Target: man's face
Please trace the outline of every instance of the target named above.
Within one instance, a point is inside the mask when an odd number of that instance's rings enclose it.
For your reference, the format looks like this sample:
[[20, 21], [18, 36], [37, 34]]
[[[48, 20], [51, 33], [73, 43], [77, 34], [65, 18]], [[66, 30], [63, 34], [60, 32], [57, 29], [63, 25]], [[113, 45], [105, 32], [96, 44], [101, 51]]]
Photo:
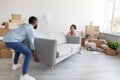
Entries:
[[34, 25], [34, 29], [37, 29], [38, 24], [37, 20]]

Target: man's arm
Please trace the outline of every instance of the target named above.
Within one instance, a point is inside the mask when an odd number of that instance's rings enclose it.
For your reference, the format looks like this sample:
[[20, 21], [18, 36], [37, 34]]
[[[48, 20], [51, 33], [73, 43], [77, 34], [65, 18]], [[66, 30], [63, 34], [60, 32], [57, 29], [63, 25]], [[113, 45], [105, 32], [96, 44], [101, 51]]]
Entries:
[[27, 34], [27, 38], [29, 42], [30, 47], [32, 51], [33, 57], [35, 62], [38, 62], [36, 63], [40, 62], [36, 52], [35, 51], [34, 38], [34, 33], [32, 29], [29, 28], [26, 30]]

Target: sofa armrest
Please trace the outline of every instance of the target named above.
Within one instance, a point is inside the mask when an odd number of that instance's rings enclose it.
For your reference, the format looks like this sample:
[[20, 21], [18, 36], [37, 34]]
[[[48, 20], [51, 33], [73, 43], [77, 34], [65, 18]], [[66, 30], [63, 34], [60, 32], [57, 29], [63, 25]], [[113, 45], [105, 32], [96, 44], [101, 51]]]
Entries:
[[55, 65], [56, 63], [56, 54], [57, 50], [56, 52], [57, 46], [57, 41], [55, 40], [45, 39], [39, 38], [35, 38], [35, 42], [36, 50], [37, 53], [39, 58], [40, 58], [40, 61], [48, 65]]
[[78, 44], [80, 43], [80, 37], [74, 36], [70, 36], [66, 35], [66, 37], [67, 43], [71, 43]]

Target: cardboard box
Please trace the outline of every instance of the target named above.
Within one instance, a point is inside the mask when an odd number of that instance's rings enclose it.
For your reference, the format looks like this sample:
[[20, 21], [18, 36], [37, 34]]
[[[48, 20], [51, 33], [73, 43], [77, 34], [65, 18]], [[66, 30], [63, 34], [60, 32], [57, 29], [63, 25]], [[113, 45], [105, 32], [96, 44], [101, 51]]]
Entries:
[[2, 29], [1, 27], [0, 32], [0, 36], [2, 36], [2, 37], [6, 35], [10, 30], [11, 32], [11, 29]]
[[105, 40], [99, 39], [101, 40], [95, 39], [90, 39], [89, 42], [91, 42], [95, 43], [97, 47], [101, 47], [101, 45], [105, 43]]
[[7, 48], [5, 44], [5, 43], [0, 41], [0, 50], [4, 49], [8, 49]]
[[7, 48], [4, 42], [0, 41], [0, 58], [12, 58], [12, 51]]
[[8, 49], [4, 49], [0, 50], [0, 58], [12, 58], [12, 52]]
[[85, 48], [85, 42], [87, 39], [86, 38], [82, 38], [81, 44], [83, 48], [84, 46]]
[[100, 31], [99, 30], [99, 26], [86, 26], [85, 34], [89, 33], [90, 34], [90, 38], [97, 38], [97, 36], [95, 35], [99, 35]]
[[23, 20], [15, 20], [11, 19], [11, 20], [8, 21], [10, 22], [18, 24], [16, 25], [19, 26], [20, 26], [24, 24], [26, 22]]
[[15, 20], [21, 20], [21, 14], [12, 14], [12, 19]]
[[108, 47], [106, 51], [106, 55], [110, 55], [115, 56], [117, 55], [117, 51], [112, 49]]
[[8, 22], [4, 22], [3, 24], [5, 27], [5, 29], [14, 29], [18, 28], [18, 27], [16, 23]]

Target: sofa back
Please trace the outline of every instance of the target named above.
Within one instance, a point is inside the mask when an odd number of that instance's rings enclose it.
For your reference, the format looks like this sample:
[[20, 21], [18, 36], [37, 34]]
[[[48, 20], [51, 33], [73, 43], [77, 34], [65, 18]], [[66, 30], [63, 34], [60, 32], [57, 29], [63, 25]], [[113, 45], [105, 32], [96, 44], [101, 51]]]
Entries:
[[47, 33], [37, 33], [36, 32], [35, 37], [39, 38], [48, 39], [56, 40], [58, 45], [61, 44], [63, 44], [67, 42], [65, 34], [62, 32], [49, 32]]

